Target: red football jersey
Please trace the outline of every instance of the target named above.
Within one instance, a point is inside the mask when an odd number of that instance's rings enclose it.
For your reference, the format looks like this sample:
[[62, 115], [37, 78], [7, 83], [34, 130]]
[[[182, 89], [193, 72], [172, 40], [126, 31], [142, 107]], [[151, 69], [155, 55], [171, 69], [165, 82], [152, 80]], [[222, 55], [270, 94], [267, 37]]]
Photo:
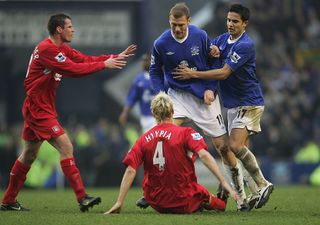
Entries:
[[105, 67], [103, 61], [104, 61], [113, 55], [89, 56], [85, 55], [80, 52], [73, 49], [66, 44], [63, 44], [58, 48], [48, 37], [37, 45], [30, 59], [29, 65], [24, 83], [24, 87], [26, 92], [26, 97], [23, 108], [23, 113], [30, 113], [32, 118], [36, 119], [55, 118], [57, 115], [55, 107], [55, 97], [56, 89], [63, 76], [76, 77], [81, 77], [104, 69]]
[[189, 198], [191, 193], [195, 192], [197, 179], [195, 174], [194, 161], [196, 156], [196, 152], [202, 149], [207, 149], [207, 146], [201, 135], [191, 128], [180, 127], [170, 123], [160, 124], [151, 129], [140, 137], [128, 153], [123, 161], [125, 165], [130, 166], [136, 169], [143, 163], [144, 169], [144, 175], [143, 186], [145, 197], [149, 204], [165, 208], [184, 206]]

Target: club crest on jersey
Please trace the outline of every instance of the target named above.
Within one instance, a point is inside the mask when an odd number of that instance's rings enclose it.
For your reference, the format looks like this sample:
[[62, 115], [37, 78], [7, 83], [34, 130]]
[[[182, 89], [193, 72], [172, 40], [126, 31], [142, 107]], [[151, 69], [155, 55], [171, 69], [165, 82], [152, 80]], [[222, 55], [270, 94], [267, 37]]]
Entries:
[[237, 63], [238, 61], [241, 57], [235, 52], [233, 52], [231, 56], [230, 55], [231, 60], [233, 63]]
[[61, 81], [62, 75], [61, 75], [57, 73], [55, 73], [54, 78], [55, 81]]
[[56, 57], [55, 55], [55, 59], [59, 62], [65, 62], [66, 61], [66, 57], [63, 55], [64, 54], [60, 52]]
[[199, 46], [192, 46], [191, 49], [191, 54], [192, 56], [199, 55]]
[[60, 128], [56, 125], [51, 128], [52, 129], [54, 133], [58, 133], [60, 130]]
[[194, 141], [195, 140], [201, 140], [203, 137], [202, 138], [201, 134], [197, 133], [192, 133], [191, 135]]

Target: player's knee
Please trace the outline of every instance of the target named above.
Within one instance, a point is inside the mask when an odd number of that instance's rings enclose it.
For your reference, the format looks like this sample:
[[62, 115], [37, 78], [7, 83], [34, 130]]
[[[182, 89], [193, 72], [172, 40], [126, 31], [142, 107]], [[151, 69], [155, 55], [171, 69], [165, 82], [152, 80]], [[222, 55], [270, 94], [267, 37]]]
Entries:
[[229, 144], [230, 149], [233, 153], [237, 154], [239, 151], [243, 146], [242, 144], [241, 146], [241, 144], [237, 142], [232, 142], [232, 140]]
[[222, 145], [219, 150], [222, 156], [229, 154], [228, 153], [229, 149], [227, 145]]
[[228, 150], [226, 141], [222, 138], [216, 138], [212, 140], [214, 141], [213, 142], [214, 146], [216, 149], [217, 150], [222, 154], [222, 151], [225, 151], [225, 149]]

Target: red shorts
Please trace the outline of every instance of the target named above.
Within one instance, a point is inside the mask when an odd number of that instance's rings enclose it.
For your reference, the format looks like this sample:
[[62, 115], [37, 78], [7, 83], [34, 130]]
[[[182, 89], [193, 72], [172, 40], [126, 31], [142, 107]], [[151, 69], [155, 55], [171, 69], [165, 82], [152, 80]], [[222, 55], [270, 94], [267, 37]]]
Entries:
[[206, 188], [199, 184], [195, 183], [194, 188], [195, 189], [190, 190], [188, 194], [188, 196], [184, 201], [184, 205], [182, 202], [182, 206], [176, 207], [159, 207], [155, 204], [150, 203], [150, 204], [154, 209], [160, 213], [164, 213], [189, 214], [195, 212], [199, 210], [202, 204], [209, 202], [210, 196], [210, 194]]
[[62, 127], [56, 118], [52, 118], [50, 119], [45, 119], [37, 120], [33, 119], [32, 121], [25, 120], [23, 129], [22, 134], [22, 138], [27, 141], [42, 140], [49, 140], [53, 138], [55, 138], [65, 133]]

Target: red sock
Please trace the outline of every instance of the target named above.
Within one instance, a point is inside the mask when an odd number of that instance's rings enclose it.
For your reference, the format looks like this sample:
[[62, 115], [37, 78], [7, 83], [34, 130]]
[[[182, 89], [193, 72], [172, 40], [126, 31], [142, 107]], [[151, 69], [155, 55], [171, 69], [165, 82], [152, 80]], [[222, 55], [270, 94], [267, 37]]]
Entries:
[[214, 196], [215, 195], [210, 195], [210, 199], [209, 202], [210, 202], [206, 207], [206, 209], [210, 210], [214, 210], [225, 211], [226, 205], [226, 203], [220, 199]]
[[84, 197], [87, 195], [85, 191], [80, 172], [75, 163], [75, 161], [73, 157], [72, 158], [68, 158], [60, 161], [61, 167], [63, 172], [70, 184], [76, 195], [78, 202]]
[[20, 161], [16, 160], [11, 170], [10, 175], [9, 183], [6, 191], [2, 199], [2, 203], [5, 204], [12, 204], [15, 202], [16, 198], [26, 179], [26, 175], [28, 172], [30, 168], [31, 167], [28, 167], [22, 163]]

